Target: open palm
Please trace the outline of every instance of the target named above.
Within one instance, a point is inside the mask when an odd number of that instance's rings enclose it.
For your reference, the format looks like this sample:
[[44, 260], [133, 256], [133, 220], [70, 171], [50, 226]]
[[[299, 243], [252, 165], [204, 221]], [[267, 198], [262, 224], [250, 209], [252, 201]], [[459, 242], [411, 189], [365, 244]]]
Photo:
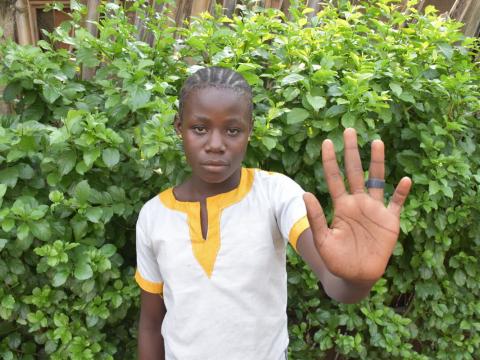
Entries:
[[[329, 228], [322, 209], [316, 198], [311, 194], [307, 193], [304, 197], [307, 209], [307, 213], [314, 239], [315, 245], [327, 268], [335, 275], [347, 280], [358, 281], [374, 281], [381, 277], [395, 246], [399, 234], [400, 214], [402, 206], [409, 192], [411, 185], [411, 181], [408, 177], [402, 178], [397, 186], [388, 206], [384, 206], [384, 193], [382, 188], [370, 188], [366, 193], [364, 185], [364, 175], [358, 150], [355, 129], [346, 129], [344, 133], [345, 151], [345, 166], [350, 192], [346, 190], [343, 179], [336, 160], [333, 144], [329, 139], [322, 144], [322, 158], [325, 176], [334, 207], [334, 217]], [[369, 178], [384, 180], [384, 144], [379, 140], [375, 140], [372, 144], [371, 161], [369, 171]]]

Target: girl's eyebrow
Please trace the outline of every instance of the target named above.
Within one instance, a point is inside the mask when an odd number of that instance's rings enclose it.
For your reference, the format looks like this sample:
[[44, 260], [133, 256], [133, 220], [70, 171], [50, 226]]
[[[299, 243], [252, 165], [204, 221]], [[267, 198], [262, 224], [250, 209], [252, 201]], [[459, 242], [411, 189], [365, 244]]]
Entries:
[[199, 120], [205, 122], [211, 121], [210, 120], [210, 118], [206, 116], [202, 115], [194, 115], [195, 120]]

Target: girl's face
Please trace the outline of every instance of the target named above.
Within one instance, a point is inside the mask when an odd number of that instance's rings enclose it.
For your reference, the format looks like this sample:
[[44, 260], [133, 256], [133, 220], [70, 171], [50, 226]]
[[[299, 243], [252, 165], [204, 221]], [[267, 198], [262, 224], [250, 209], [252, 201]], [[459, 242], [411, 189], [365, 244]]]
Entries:
[[208, 183], [221, 183], [226, 181], [240, 168], [245, 154], [252, 125], [250, 109], [247, 99], [233, 90], [226, 88], [205, 87], [205, 88], [195, 89], [187, 95], [184, 104], [182, 118], [175, 121], [175, 127], [178, 133], [183, 139], [184, 149], [187, 161], [191, 167], [194, 176]]

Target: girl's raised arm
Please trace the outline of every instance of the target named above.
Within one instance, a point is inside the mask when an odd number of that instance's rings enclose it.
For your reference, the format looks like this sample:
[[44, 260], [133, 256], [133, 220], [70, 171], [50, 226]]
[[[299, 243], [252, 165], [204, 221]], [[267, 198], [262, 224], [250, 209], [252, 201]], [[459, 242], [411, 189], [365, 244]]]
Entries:
[[369, 188], [365, 192], [364, 176], [357, 144], [355, 129], [346, 129], [344, 133], [345, 151], [345, 167], [350, 191], [346, 190], [342, 176], [336, 160], [333, 143], [327, 139], [322, 145], [322, 158], [327, 185], [333, 201], [334, 213], [332, 223], [329, 228], [320, 204], [314, 195], [308, 193], [304, 195], [310, 227], [299, 238], [297, 248], [300, 254], [319, 277], [327, 293], [338, 301], [355, 302], [366, 296], [373, 285], [384, 273], [386, 266], [395, 246], [399, 234], [401, 209], [413, 182], [407, 177], [402, 178], [397, 186], [388, 206], [384, 205], [383, 181], [384, 177], [384, 143], [376, 139], [372, 144], [371, 160], [369, 172]]

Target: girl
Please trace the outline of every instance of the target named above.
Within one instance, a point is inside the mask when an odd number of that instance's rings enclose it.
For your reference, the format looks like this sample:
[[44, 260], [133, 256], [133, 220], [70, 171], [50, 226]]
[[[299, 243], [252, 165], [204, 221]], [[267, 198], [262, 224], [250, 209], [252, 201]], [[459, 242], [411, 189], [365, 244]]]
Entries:
[[326, 181], [334, 204], [334, 218], [329, 229], [320, 204], [312, 194], [306, 193], [295, 182], [284, 175], [241, 167], [253, 125], [251, 88], [240, 74], [228, 69], [213, 67], [200, 70], [187, 79], [181, 91], [178, 116], [174, 125], [183, 142], [186, 158], [192, 170], [191, 177], [179, 186], [164, 191], [147, 202], [141, 210], [137, 224], [137, 265], [136, 280], [141, 288], [141, 308], [138, 345], [140, 359], [221, 360], [278, 360], [286, 358], [288, 342], [286, 307], [287, 303], [286, 240], [290, 243], [318, 276], [327, 294], [333, 299], [348, 303], [356, 302], [367, 296], [372, 286], [383, 274], [398, 237], [400, 212], [411, 185], [410, 178], [403, 178], [398, 185], [387, 208], [383, 205], [384, 145], [380, 140], [373, 141], [367, 193], [364, 188], [363, 173], [354, 129], [346, 129], [344, 133], [346, 171], [350, 192], [346, 191], [336, 160], [333, 143], [327, 139], [322, 145], [322, 157]]

